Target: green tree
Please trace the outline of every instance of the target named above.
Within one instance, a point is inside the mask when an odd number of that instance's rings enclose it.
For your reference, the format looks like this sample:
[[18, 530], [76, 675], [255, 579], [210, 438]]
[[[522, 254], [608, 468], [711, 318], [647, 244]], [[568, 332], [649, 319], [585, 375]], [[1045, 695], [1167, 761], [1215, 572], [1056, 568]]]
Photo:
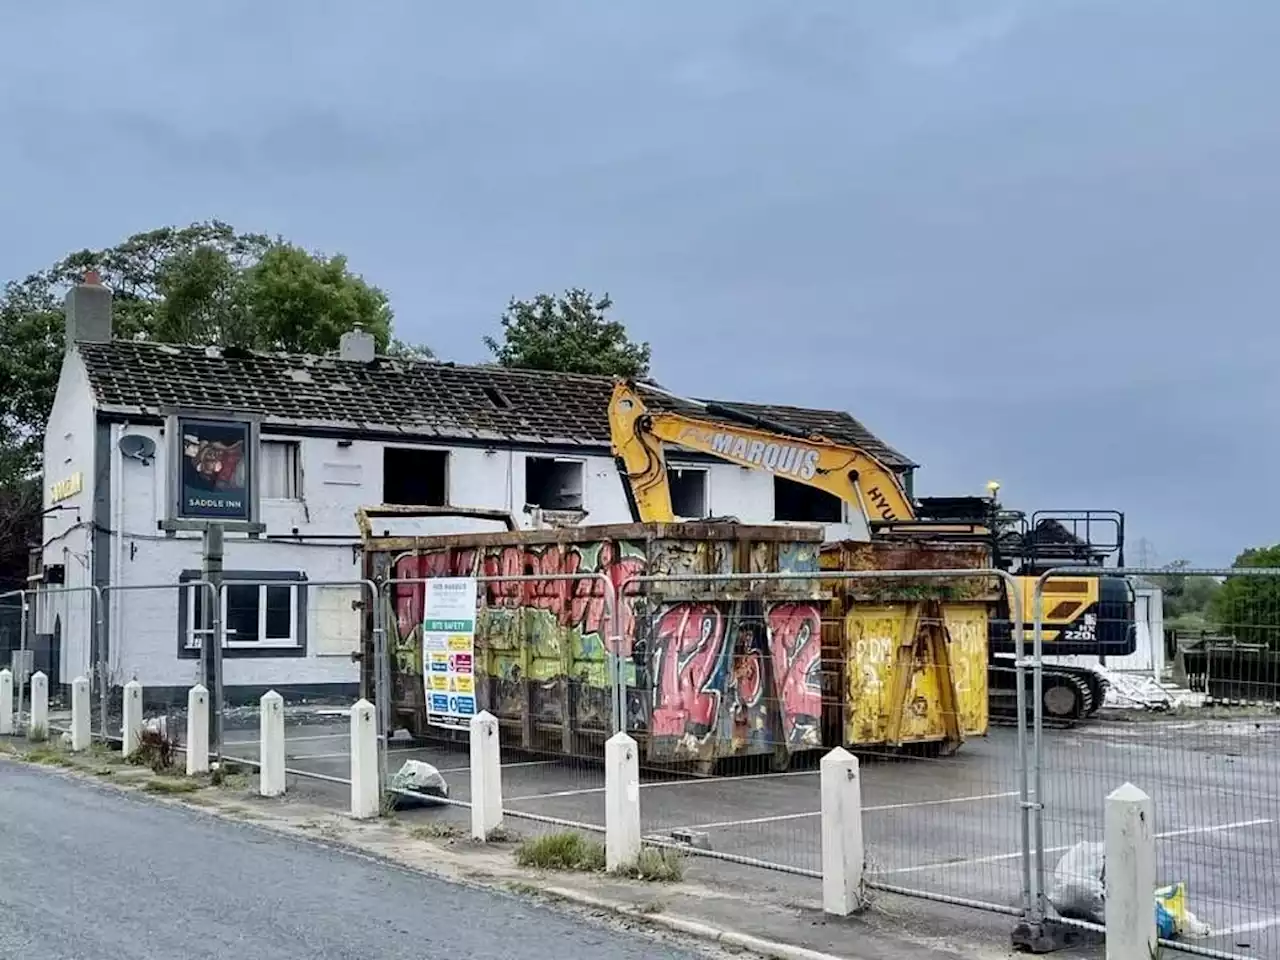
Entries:
[[1149, 578], [1162, 590], [1165, 622], [1167, 626], [1184, 631], [1202, 631], [1210, 629], [1209, 619], [1211, 604], [1222, 589], [1221, 581], [1215, 577], [1185, 573], [1191, 566], [1187, 560], [1177, 560], [1163, 567], [1169, 572], [1162, 575], [1154, 575]]
[[[1218, 631], [1230, 635], [1243, 642], [1263, 644], [1273, 650], [1280, 650], [1280, 576], [1228, 576], [1209, 604], [1209, 619]], [[1267, 568], [1280, 569], [1280, 544], [1265, 547], [1247, 549], [1237, 556], [1233, 567]]]
[[[350, 271], [344, 256], [312, 253], [278, 238], [239, 232], [224, 222], [216, 220], [138, 233], [107, 249], [79, 251], [20, 281], [8, 281], [0, 292], [0, 463], [0, 511], [30, 502], [18, 487], [39, 474], [42, 434], [56, 389], [64, 347], [63, 295], [92, 268], [113, 291], [113, 333], [117, 338], [244, 347], [250, 349], [321, 353], [336, 351], [342, 333], [359, 326], [374, 336], [379, 348], [418, 358], [430, 354], [425, 347], [408, 347], [392, 337], [392, 312], [385, 293]], [[0, 533], [11, 528], [0, 515]]]
[[484, 342], [501, 366], [574, 373], [621, 376], [638, 379], [649, 374], [650, 344], [630, 341], [623, 323], [607, 318], [606, 312], [613, 304], [608, 295], [597, 297], [582, 289], [575, 288], [558, 297], [540, 293], [532, 301], [511, 300], [501, 319], [502, 342], [485, 335]]

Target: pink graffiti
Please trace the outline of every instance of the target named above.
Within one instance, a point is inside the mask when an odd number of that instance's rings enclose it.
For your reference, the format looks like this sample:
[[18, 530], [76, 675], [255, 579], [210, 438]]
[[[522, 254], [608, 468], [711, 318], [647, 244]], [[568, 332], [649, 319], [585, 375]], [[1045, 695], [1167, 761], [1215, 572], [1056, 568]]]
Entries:
[[806, 603], [782, 603], [774, 606], [768, 613], [768, 641], [774, 676], [783, 715], [784, 733], [787, 742], [792, 744], [803, 741], [814, 733], [821, 718], [822, 704], [821, 677], [821, 615], [814, 605]]
[[656, 674], [655, 703], [652, 716], [652, 733], [656, 736], [684, 736], [687, 732], [701, 737], [714, 728], [721, 696], [715, 682], [724, 642], [724, 622], [722, 613], [711, 603], [682, 603], [674, 606], [659, 619], [654, 640], [658, 663]]

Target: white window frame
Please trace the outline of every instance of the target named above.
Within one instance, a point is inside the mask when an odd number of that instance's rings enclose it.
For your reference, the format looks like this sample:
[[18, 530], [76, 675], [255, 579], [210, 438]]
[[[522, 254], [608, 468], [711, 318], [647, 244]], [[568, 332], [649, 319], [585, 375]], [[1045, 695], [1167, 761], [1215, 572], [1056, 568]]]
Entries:
[[[301, 645], [301, 634], [299, 612], [299, 585], [288, 581], [276, 583], [267, 582], [258, 584], [258, 623], [260, 640], [236, 640], [227, 629], [228, 593], [224, 591], [221, 597], [221, 623], [223, 635], [222, 644], [223, 649], [298, 649]], [[290, 601], [290, 633], [288, 637], [276, 638], [266, 638], [267, 604], [267, 587], [288, 588]], [[196, 613], [195, 590], [203, 591], [207, 597], [208, 587], [189, 585], [183, 588], [187, 590], [185, 643], [188, 650], [200, 650], [204, 631], [196, 624]], [[227, 580], [225, 586], [244, 585], [243, 581]]]
[[[259, 453], [260, 489], [264, 490], [262, 499], [285, 502], [296, 502], [302, 500], [303, 477], [302, 473], [301, 442], [297, 440], [272, 438], [259, 440]], [[269, 446], [288, 451], [283, 454], [287, 461], [291, 461], [291, 476], [288, 476], [286, 486], [293, 487], [293, 496], [268, 496], [265, 492], [268, 473], [268, 458], [266, 452]], [[289, 465], [286, 461], [286, 471]]]

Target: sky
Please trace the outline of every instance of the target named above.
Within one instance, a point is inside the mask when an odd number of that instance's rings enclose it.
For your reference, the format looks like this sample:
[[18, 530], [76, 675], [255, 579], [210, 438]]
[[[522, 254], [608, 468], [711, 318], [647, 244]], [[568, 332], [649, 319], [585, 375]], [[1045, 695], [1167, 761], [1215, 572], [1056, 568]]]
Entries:
[[1280, 137], [1273, 100], [1280, 85], [1280, 5], [1271, 0], [700, 0], [696, 1], [509, 0], [449, 5], [425, 0], [156, 2], [49, 0], [0, 11], [0, 280], [25, 276], [77, 248], [108, 246], [139, 230], [212, 218], [349, 258], [351, 267], [391, 296], [398, 335], [463, 363], [489, 359], [483, 344], [509, 299], [578, 286], [610, 295], [633, 336], [652, 343], [654, 377], [682, 395], [844, 409], [918, 463], [917, 494], [975, 494], [997, 478], [1005, 504], [1024, 509], [1121, 509], [1127, 516], [1130, 561], [1228, 564], [1242, 547], [1280, 542], [1280, 503], [1259, 480], [1280, 475], [1278, 360]]

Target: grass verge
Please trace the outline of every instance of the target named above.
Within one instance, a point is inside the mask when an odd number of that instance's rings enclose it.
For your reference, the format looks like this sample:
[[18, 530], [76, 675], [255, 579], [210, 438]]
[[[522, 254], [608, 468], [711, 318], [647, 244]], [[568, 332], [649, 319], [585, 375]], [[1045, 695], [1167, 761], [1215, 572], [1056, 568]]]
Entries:
[[586, 872], [598, 872], [604, 870], [606, 862], [604, 844], [584, 839], [580, 834], [572, 832], [562, 832], [529, 839], [522, 842], [515, 851], [516, 861], [519, 866], [541, 869]]

